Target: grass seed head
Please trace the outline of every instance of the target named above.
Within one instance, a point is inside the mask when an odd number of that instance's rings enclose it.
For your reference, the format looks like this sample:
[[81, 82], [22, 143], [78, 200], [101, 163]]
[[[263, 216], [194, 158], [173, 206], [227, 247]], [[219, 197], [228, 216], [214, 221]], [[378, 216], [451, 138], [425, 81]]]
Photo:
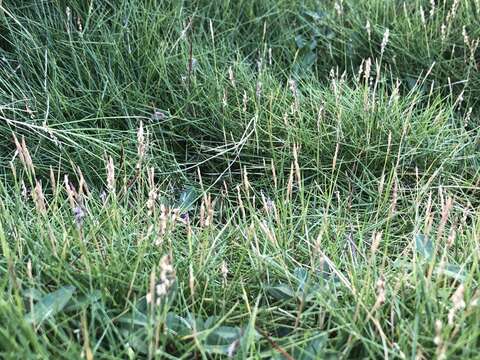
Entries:
[[235, 76], [232, 66], [229, 66], [228, 70], [229, 80], [232, 86], [232, 87], [236, 87], [236, 83]]
[[107, 188], [110, 192], [114, 192], [115, 190], [115, 168], [113, 160], [114, 159], [110, 156], [108, 160], [106, 168], [107, 168]]
[[243, 96], [243, 105], [242, 110], [245, 114], [247, 111], [247, 109], [248, 99], [246, 91], [244, 89]]
[[142, 161], [145, 155], [145, 148], [146, 150], [143, 122], [141, 121], [139, 127], [137, 131], [137, 151], [138, 159], [137, 168], [139, 168]]
[[385, 286], [386, 284], [385, 280], [382, 275], [376, 282], [376, 296], [377, 294], [376, 302], [374, 308], [378, 308], [385, 303], [386, 299], [386, 290]]
[[448, 324], [453, 326], [455, 318], [457, 312], [462, 309], [465, 308], [466, 304], [464, 299], [464, 295], [465, 289], [463, 284], [460, 284], [457, 288], [453, 294], [451, 298], [452, 306], [448, 314]]
[[175, 275], [175, 271], [172, 264], [171, 255], [164, 255], [160, 261], [158, 269], [160, 273], [159, 279], [155, 279], [155, 272], [153, 271], [151, 276], [150, 283], [150, 290], [146, 297], [147, 303], [154, 304], [159, 307], [163, 298], [168, 295], [171, 289], [175, 282], [176, 277]]
[[36, 180], [36, 185], [32, 194], [34, 202], [39, 213], [44, 214], [46, 213], [46, 209], [45, 198], [42, 187], [41, 182], [37, 181]]
[[371, 254], [374, 255], [375, 255], [377, 251], [381, 241], [382, 237], [382, 232], [380, 231], [381, 232], [376, 232], [373, 234], [371, 248]]
[[390, 32], [389, 28], [386, 28], [385, 32], [384, 33], [381, 45], [381, 55], [383, 55], [389, 40]]
[[224, 283], [228, 282], [227, 281], [227, 277], [229, 272], [227, 264], [225, 260], [223, 261], [222, 262], [221, 269], [220, 269], [223, 279]]

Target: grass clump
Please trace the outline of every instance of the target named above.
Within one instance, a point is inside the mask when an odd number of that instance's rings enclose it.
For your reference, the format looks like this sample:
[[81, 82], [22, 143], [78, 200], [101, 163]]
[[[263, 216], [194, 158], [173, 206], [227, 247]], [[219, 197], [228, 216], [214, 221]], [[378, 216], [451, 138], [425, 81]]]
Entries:
[[123, 0], [119, 2], [0, 2], [0, 133], [5, 140], [0, 146], [0, 290], [0, 353], [2, 358], [242, 358], [261, 359], [374, 358], [478, 358], [478, 306], [479, 160], [478, 114], [475, 108], [478, 80], [478, 4], [474, 1], [397, 2], [389, 1], [293, 2], [289, 1], [185, 2]]

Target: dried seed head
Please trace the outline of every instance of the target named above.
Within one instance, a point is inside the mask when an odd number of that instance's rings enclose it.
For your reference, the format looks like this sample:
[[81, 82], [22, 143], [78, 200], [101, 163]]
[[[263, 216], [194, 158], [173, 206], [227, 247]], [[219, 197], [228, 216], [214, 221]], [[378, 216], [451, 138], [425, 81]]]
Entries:
[[368, 86], [370, 80], [371, 72], [371, 68], [372, 62], [370, 58], [367, 58], [365, 62], [364, 71], [364, 76], [365, 82]]
[[74, 209], [75, 207], [75, 201], [77, 197], [77, 194], [75, 190], [70, 183], [69, 179], [67, 174], [65, 174], [64, 179], [64, 184], [67, 195], [71, 208]]
[[278, 243], [275, 234], [269, 227], [265, 220], [259, 222], [259, 224], [261, 229], [267, 237], [270, 242], [274, 245], [278, 245]]
[[203, 199], [200, 208], [200, 226], [201, 228], [205, 227], [205, 202]]
[[390, 31], [387, 27], [386, 30], [385, 30], [381, 45], [381, 54], [382, 56], [384, 52], [389, 40]]
[[425, 205], [426, 211], [425, 215], [424, 232], [426, 235], [430, 234], [431, 229], [433, 222], [432, 202], [432, 194], [430, 191], [429, 195], [426, 206]]
[[90, 194], [90, 193], [89, 189], [82, 172], [80, 168], [78, 167], [77, 166], [77, 171], [79, 179], [79, 183], [78, 190], [80, 196], [81, 196], [85, 193], [88, 197]]
[[381, 231], [379, 232], [375, 232], [372, 237], [371, 252], [372, 255], [374, 255], [377, 251], [381, 241], [382, 237], [382, 233]]
[[437, 319], [435, 322], [435, 336], [433, 340], [433, 341], [436, 346], [436, 355], [437, 359], [440, 359], [445, 360], [446, 358], [446, 344], [444, 341], [442, 334], [443, 325], [441, 320]]
[[442, 42], [445, 42], [446, 38], [446, 26], [444, 22], [441, 26], [441, 38]]
[[228, 70], [229, 80], [232, 86], [235, 87], [236, 85], [235, 77], [234, 72], [232, 66], [229, 66]]
[[239, 207], [242, 214], [243, 219], [246, 220], [246, 213], [242, 198], [241, 193], [240, 187], [238, 184], [236, 188], [237, 190], [238, 207]]
[[453, 295], [451, 299], [455, 308], [460, 309], [465, 307], [464, 295], [464, 291], [465, 289], [463, 284], [460, 284], [457, 288]]
[[256, 95], [257, 99], [261, 99], [260, 98], [262, 94], [262, 82], [258, 81], [256, 87]]
[[430, 17], [433, 18], [435, 14], [435, 6], [436, 8], [435, 0], [430, 0], [430, 7], [431, 5], [430, 12]]
[[150, 273], [149, 282], [149, 292], [147, 292], [146, 297], [147, 304], [154, 303], [155, 299], [155, 289], [156, 275], [155, 266]]
[[27, 171], [28, 172], [34, 176], [35, 176], [35, 171], [31, 157], [28, 149], [25, 142], [25, 139], [22, 135], [21, 144], [18, 140], [14, 133], [13, 136], [16, 148], [16, 152], [18, 155], [24, 167]]
[[115, 169], [113, 160], [111, 156], [110, 156], [108, 160], [106, 168], [107, 168], [107, 188], [110, 192], [114, 192], [115, 190]]
[[471, 108], [470, 106], [464, 118], [464, 127], [468, 127], [471, 117], [473, 110], [472, 106]]
[[293, 152], [295, 171], [297, 183], [300, 187], [301, 181], [302, 183], [301, 176], [301, 171], [299, 163], [299, 158], [298, 156], [299, 152], [299, 148], [297, 144], [295, 142], [293, 145]]
[[460, 0], [454, 0], [451, 8], [447, 14], [446, 21], [447, 24], [450, 24], [456, 16], [457, 11], [460, 3]]
[[465, 289], [463, 284], [460, 284], [455, 291], [451, 298], [452, 304], [452, 306], [448, 314], [448, 321], [449, 325], [453, 325], [454, 323], [455, 316], [458, 311], [464, 308], [465, 308], [466, 304], [464, 300], [464, 293]]
[[453, 204], [453, 199], [449, 196], [444, 204], [442, 200], [442, 209], [441, 218], [439, 226], [437, 230], [437, 239], [439, 239], [443, 237], [444, 232]]
[[192, 264], [190, 264], [189, 269], [189, 286], [192, 297], [194, 296], [195, 292], [195, 278], [193, 270], [193, 268]]
[[32, 265], [31, 259], [28, 259], [27, 264], [27, 275], [30, 280], [33, 280]]
[[223, 261], [220, 269], [223, 279], [224, 282], [226, 283], [229, 270], [228, 269], [227, 263], [224, 261]]
[[168, 211], [164, 204], [160, 204], [160, 220], [159, 237], [156, 242], [156, 245], [160, 245], [162, 243], [163, 237], [166, 234], [168, 222]]
[[29, 168], [32, 174], [35, 174], [35, 172], [31, 156], [25, 142], [25, 139], [22, 135], [22, 146], [25, 160], [27, 168]]
[[79, 32], [81, 33], [83, 32], [83, 28], [82, 19], [80, 16], [77, 16], [76, 21], [77, 19], [77, 27]]
[[294, 98], [293, 111], [294, 112], [298, 112], [300, 109], [300, 102], [298, 89], [296, 81], [292, 79], [291, 79], [287, 82], [289, 83], [289, 87], [291, 91]]
[[470, 47], [470, 41], [466, 28], [466, 26], [463, 26], [462, 30], [462, 34], [464, 39], [464, 44], [468, 47]]
[[262, 72], [263, 66], [263, 60], [261, 59], [259, 59], [256, 61], [257, 65], [257, 70], [259, 74]]
[[175, 226], [176, 222], [180, 219], [180, 209], [178, 208], [174, 208], [171, 213], [171, 224]]
[[212, 201], [211, 197], [211, 193], [210, 195], [204, 197], [204, 202], [206, 210], [206, 218], [205, 216], [204, 226], [207, 227], [211, 226], [213, 223], [215, 201], [216, 200]]
[[284, 123], [285, 127], [289, 127], [289, 123], [288, 119], [289, 117], [288, 112], [285, 112], [283, 118]]
[[261, 192], [261, 196], [264, 210], [267, 215], [271, 215], [274, 211], [275, 209], [275, 205], [274, 201], [270, 198], [265, 196], [262, 190]]
[[377, 308], [385, 303], [386, 299], [386, 291], [385, 286], [386, 284], [384, 279], [382, 275], [377, 281], [376, 286], [377, 299], [376, 300], [375, 308]]
[[296, 82], [294, 79], [289, 79], [291, 80], [288, 80], [289, 87], [291, 91], [293, 96], [296, 98], [298, 95], [298, 90]]
[[250, 196], [250, 183], [248, 177], [248, 172], [246, 166], [244, 166], [243, 171], [243, 185], [248, 199]]
[[336, 11], [338, 16], [342, 16], [343, 12], [343, 6], [342, 2], [338, 3], [340, 2], [335, 2], [334, 7]]
[[394, 216], [396, 213], [396, 207], [398, 199], [398, 182], [396, 178], [395, 177], [392, 191], [391, 214], [391, 216]]
[[145, 155], [145, 140], [143, 123], [141, 120], [137, 133], [137, 154], [139, 159], [138, 162], [137, 167], [139, 167], [140, 163], [144, 157]]
[[456, 235], [456, 231], [455, 227], [451, 227], [453, 228], [451, 229], [446, 243], [447, 248], [451, 248], [453, 245], [455, 241]]
[[38, 212], [45, 215], [46, 211], [45, 198], [44, 196], [42, 187], [41, 182], [36, 181], [36, 185], [34, 191], [32, 195], [34, 201]]
[[154, 179], [154, 169], [152, 166], [148, 171], [148, 178], [150, 190], [149, 191], [149, 195], [146, 206], [147, 206], [148, 216], [150, 216], [153, 214], [156, 202], [158, 195], [157, 190], [155, 186]]
[[26, 200], [28, 197], [28, 191], [24, 181], [23, 182], [23, 178], [21, 181], [21, 186], [22, 190], [21, 192], [22, 198]]
[[163, 297], [165, 297], [170, 291], [175, 282], [175, 271], [172, 265], [171, 257], [170, 255], [166, 255], [161, 258], [159, 265], [159, 269], [160, 273], [159, 279], [155, 280], [155, 276], [153, 271], [150, 281], [150, 292], [146, 295], [147, 302], [159, 306]]
[[228, 101], [227, 92], [226, 88], [224, 88], [222, 101], [222, 105], [225, 109], [228, 105]]

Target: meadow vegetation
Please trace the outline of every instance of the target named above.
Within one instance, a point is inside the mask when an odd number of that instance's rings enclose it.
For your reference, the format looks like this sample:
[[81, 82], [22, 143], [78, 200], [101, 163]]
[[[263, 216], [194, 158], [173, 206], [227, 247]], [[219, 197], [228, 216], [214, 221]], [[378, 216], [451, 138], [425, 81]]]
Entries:
[[0, 357], [7, 359], [81, 358], [91, 359], [348, 359], [474, 359], [480, 357], [480, 131], [480, 0], [260, 0], [26, 1], [0, 0], [0, 181]]

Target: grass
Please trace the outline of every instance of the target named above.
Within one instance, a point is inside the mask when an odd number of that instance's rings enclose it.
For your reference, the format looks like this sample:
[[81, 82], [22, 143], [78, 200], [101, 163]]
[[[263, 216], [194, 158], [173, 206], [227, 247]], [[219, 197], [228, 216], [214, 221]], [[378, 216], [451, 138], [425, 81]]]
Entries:
[[21, 2], [4, 0], [0, 5], [0, 134], [4, 140], [0, 145], [0, 358], [27, 358], [146, 359], [161, 358], [315, 359], [319, 358], [474, 359], [480, 355], [479, 307], [480, 161], [478, 99], [480, 95], [479, 1], [272, 1], [90, 1]]

